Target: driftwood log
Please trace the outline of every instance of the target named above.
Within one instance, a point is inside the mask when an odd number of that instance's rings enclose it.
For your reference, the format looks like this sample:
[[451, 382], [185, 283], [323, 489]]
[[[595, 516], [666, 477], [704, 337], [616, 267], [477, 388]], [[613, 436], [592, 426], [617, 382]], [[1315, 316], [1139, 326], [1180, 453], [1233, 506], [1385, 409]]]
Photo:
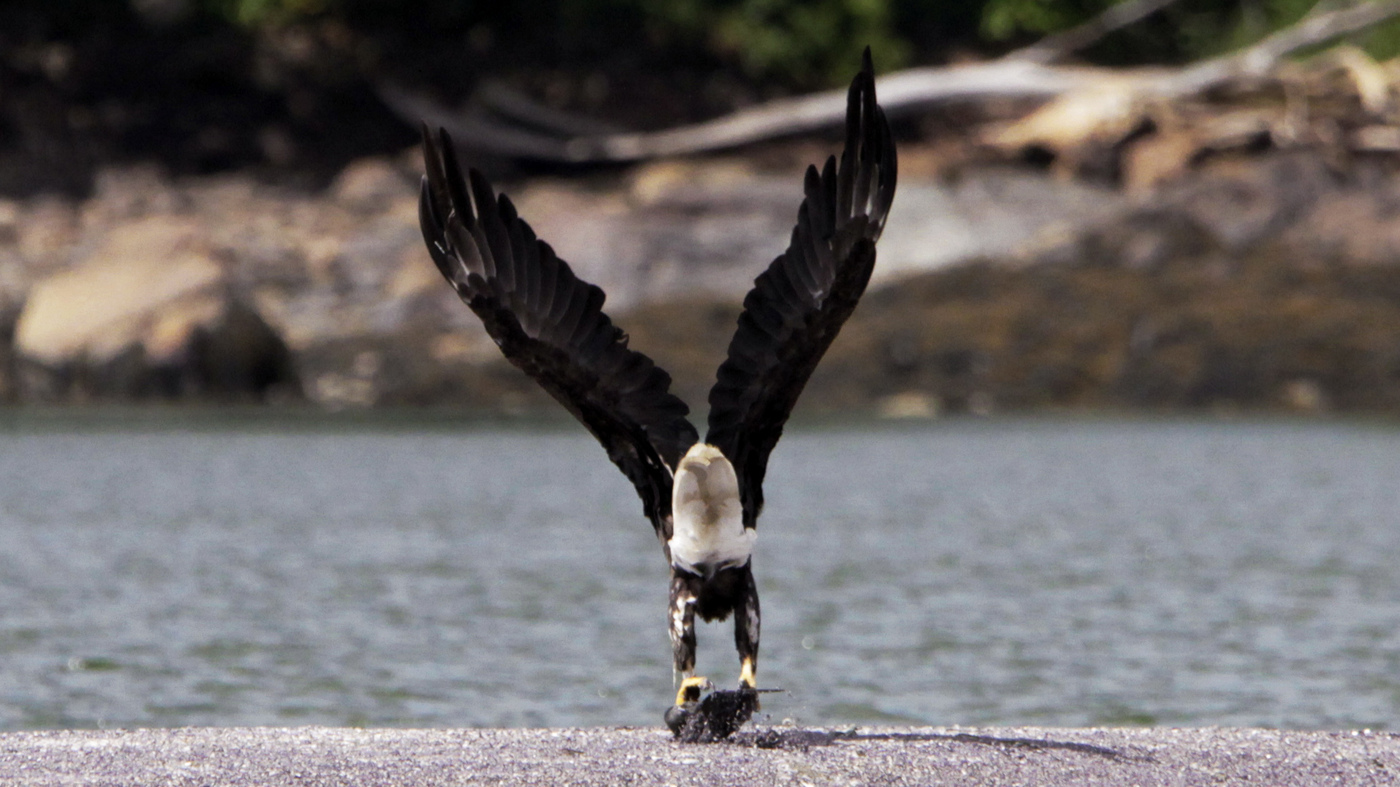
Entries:
[[[1045, 101], [1031, 115], [981, 134], [981, 142], [1006, 149], [1037, 145], [1057, 151], [1096, 137], [1120, 137], [1138, 125], [1154, 104], [1180, 100], [1232, 85], [1288, 79], [1280, 64], [1291, 54], [1356, 33], [1400, 15], [1400, 0], [1379, 0], [1312, 15], [1240, 51], [1179, 68], [1108, 69], [1099, 67], [1054, 65], [1056, 61], [1111, 32], [1163, 8], [1175, 0], [1132, 0], [1116, 5], [1094, 20], [989, 62], [908, 69], [880, 77], [881, 100], [891, 116], [906, 115], [947, 102], [1013, 98]], [[844, 116], [845, 92], [833, 91], [773, 101], [701, 123], [648, 133], [615, 132], [594, 120], [580, 119], [534, 104], [526, 97], [489, 84], [479, 98], [493, 112], [457, 111], [394, 84], [378, 85], [381, 99], [407, 121], [446, 128], [461, 146], [481, 154], [565, 163], [624, 162], [707, 152], [839, 125]], [[1391, 79], [1364, 62], [1364, 58], [1349, 54], [1348, 67], [1364, 97], [1388, 92]]]

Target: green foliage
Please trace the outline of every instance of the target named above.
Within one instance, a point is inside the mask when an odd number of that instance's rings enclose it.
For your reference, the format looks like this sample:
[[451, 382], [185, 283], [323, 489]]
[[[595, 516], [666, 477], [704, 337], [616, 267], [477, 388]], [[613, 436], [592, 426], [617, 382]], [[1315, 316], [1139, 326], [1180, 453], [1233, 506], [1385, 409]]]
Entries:
[[1318, 5], [1318, 0], [1247, 0], [1214, 7], [1210, 5], [1184, 4], [1185, 11], [1180, 20], [1183, 49], [1190, 57], [1202, 57], [1223, 54], [1252, 44], [1272, 33], [1298, 22]]
[[1044, 0], [988, 0], [983, 7], [982, 30], [985, 35], [994, 40], [1006, 40], [1022, 34], [1045, 34], [1064, 29], [1084, 21], [1114, 4], [1114, 0], [1057, 0], [1051, 3]]
[[1363, 48], [1374, 58], [1381, 61], [1388, 60], [1400, 56], [1400, 20], [1396, 20], [1373, 27], [1364, 38], [1362, 42]]
[[849, 77], [851, 66], [867, 43], [877, 52], [882, 70], [907, 64], [912, 47], [894, 28], [894, 0], [552, 0], [497, 5], [464, 0], [300, 0], [194, 0], [204, 11], [248, 27], [284, 24], [322, 16], [349, 18], [431, 16], [468, 23], [525, 21], [533, 23], [541, 36], [553, 38], [565, 49], [581, 48], [588, 41], [626, 39], [625, 30], [638, 33], [627, 42], [676, 50], [699, 50], [736, 65], [753, 78], [775, 78], [795, 83], [837, 83]]
[[[938, 57], [930, 46], [1025, 41], [1081, 24], [1122, 0], [976, 0], [963, 4], [922, 0], [515, 0], [506, 3], [481, 0], [189, 0], [202, 11], [247, 27], [288, 24], [328, 16], [375, 27], [424, 23], [446, 35], [456, 35], [476, 24], [510, 31], [514, 39], [533, 38], [562, 54], [639, 47], [682, 55], [698, 55], [734, 65], [752, 78], [806, 86], [841, 83], [864, 46], [870, 44], [882, 71], [907, 65], [915, 54]], [[1109, 37], [1084, 55], [1099, 62], [1178, 62], [1222, 53], [1247, 45], [1304, 17], [1320, 0], [1182, 0]], [[1360, 39], [1374, 56], [1388, 58], [1400, 53], [1400, 22], [1379, 27]]]
[[[1100, 50], [1100, 54], [1117, 49], [1117, 55], [1108, 59], [1187, 60], [1223, 54], [1251, 44], [1298, 21], [1319, 6], [1319, 0], [1179, 0], [1147, 19], [1118, 33]], [[980, 33], [990, 40], [1006, 40], [1053, 33], [1086, 21], [1124, 0], [985, 0]], [[1368, 48], [1373, 55], [1388, 57], [1400, 52], [1400, 25], [1383, 25], [1368, 36]]]
[[677, 16], [677, 22], [700, 25], [713, 50], [740, 63], [746, 72], [755, 77], [778, 77], [797, 82], [815, 79], [836, 84], [849, 77], [852, 63], [858, 62], [860, 52], [868, 43], [879, 55], [882, 69], [904, 66], [912, 47], [893, 30], [891, 2], [884, 0], [744, 0], [710, 4], [706, 9], [694, 0], [677, 0], [676, 5], [690, 6], [684, 18]]

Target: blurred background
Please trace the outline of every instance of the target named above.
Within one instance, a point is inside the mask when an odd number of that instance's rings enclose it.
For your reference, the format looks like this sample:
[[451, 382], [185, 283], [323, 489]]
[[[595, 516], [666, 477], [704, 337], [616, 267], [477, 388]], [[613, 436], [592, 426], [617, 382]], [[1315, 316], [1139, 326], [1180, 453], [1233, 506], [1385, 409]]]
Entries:
[[[917, 417], [949, 412], [1169, 409], [1389, 412], [1400, 406], [1400, 294], [1394, 173], [1400, 150], [1394, 63], [1400, 32], [1389, 3], [1012, 0], [946, 4], [892, 0], [704, 0], [478, 3], [465, 0], [8, 0], [0, 13], [0, 399], [9, 403], [246, 402], [337, 408], [440, 405], [476, 412], [546, 412], [553, 404], [506, 365], [430, 265], [415, 226], [418, 122], [426, 118], [454, 129], [468, 162], [487, 171], [578, 273], [608, 290], [612, 316], [673, 375], [687, 400], [702, 401], [750, 281], [785, 245], [800, 197], [800, 170], [840, 149], [838, 121], [783, 125], [784, 101], [845, 86], [869, 43], [901, 147], [901, 186], [870, 295], [815, 376], [801, 409]], [[660, 145], [627, 154], [569, 152], [566, 142], [672, 129], [765, 108], [780, 119], [765, 133], [693, 145], [682, 155]]]
[[[1400, 60], [1400, 3], [1284, 0], [813, 0], [2, 0], [0, 25], [0, 729], [143, 725], [657, 725], [673, 693], [664, 621], [666, 570], [631, 489], [586, 433], [500, 355], [430, 262], [417, 226], [420, 121], [451, 128], [466, 163], [483, 169], [581, 277], [605, 287], [609, 312], [700, 412], [751, 280], [788, 244], [805, 168], [840, 150], [845, 89], [868, 43], [900, 151], [900, 181], [870, 291], [812, 379], [770, 467], [756, 573], [764, 601], [763, 684], [780, 687], [759, 723], [1129, 724], [1400, 728], [1400, 478]], [[736, 672], [726, 623], [701, 630], [700, 667], [723, 685]]]

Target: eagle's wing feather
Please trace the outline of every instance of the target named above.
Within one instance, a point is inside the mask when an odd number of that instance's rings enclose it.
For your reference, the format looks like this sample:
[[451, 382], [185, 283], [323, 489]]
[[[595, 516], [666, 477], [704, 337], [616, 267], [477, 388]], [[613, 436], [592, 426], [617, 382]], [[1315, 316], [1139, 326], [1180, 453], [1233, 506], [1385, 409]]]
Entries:
[[644, 511], [664, 540], [669, 538], [671, 485], [674, 468], [699, 435], [687, 418], [688, 406], [669, 391], [671, 377], [646, 356], [627, 347], [627, 337], [602, 310], [605, 297], [601, 288], [578, 279], [547, 243], [539, 240], [505, 195], [496, 196], [485, 178], [473, 169], [465, 180], [445, 130], [436, 139], [424, 128], [425, 172], [419, 206], [420, 225], [433, 260], [460, 297], [479, 317], [508, 360], [528, 374], [584, 424], [605, 447], [610, 458], [634, 484], [644, 504]]
[[739, 478], [745, 525], [753, 527], [763, 504], [762, 487], [769, 456], [804, 385], [868, 285], [875, 258], [875, 243], [883, 228], [896, 186], [896, 155], [889, 127], [875, 96], [873, 69], [867, 48], [861, 72], [853, 80], [848, 95], [845, 145], [839, 165], [830, 157], [821, 172], [809, 166], [804, 181], [805, 195], [788, 249], [759, 276], [744, 302], [737, 329], [709, 397], [710, 410], [706, 442], [717, 446], [735, 466]]

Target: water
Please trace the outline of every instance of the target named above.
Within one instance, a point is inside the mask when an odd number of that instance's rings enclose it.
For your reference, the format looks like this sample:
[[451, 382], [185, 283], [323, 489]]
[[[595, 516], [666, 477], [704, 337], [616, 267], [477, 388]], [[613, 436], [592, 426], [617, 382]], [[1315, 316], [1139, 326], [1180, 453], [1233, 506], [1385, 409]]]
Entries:
[[[656, 725], [672, 691], [665, 623], [666, 568], [631, 487], [582, 429], [256, 428], [208, 423], [193, 429], [100, 427], [62, 420], [0, 434], [0, 729], [156, 725]], [[765, 700], [765, 713], [812, 723], [1264, 725], [1295, 728], [1400, 727], [1400, 427], [1345, 423], [1013, 420], [797, 430], [785, 437], [772, 459], [755, 563], [764, 610], [760, 682], [789, 690]], [[738, 669], [727, 622], [701, 629], [700, 668], [725, 685]]]

